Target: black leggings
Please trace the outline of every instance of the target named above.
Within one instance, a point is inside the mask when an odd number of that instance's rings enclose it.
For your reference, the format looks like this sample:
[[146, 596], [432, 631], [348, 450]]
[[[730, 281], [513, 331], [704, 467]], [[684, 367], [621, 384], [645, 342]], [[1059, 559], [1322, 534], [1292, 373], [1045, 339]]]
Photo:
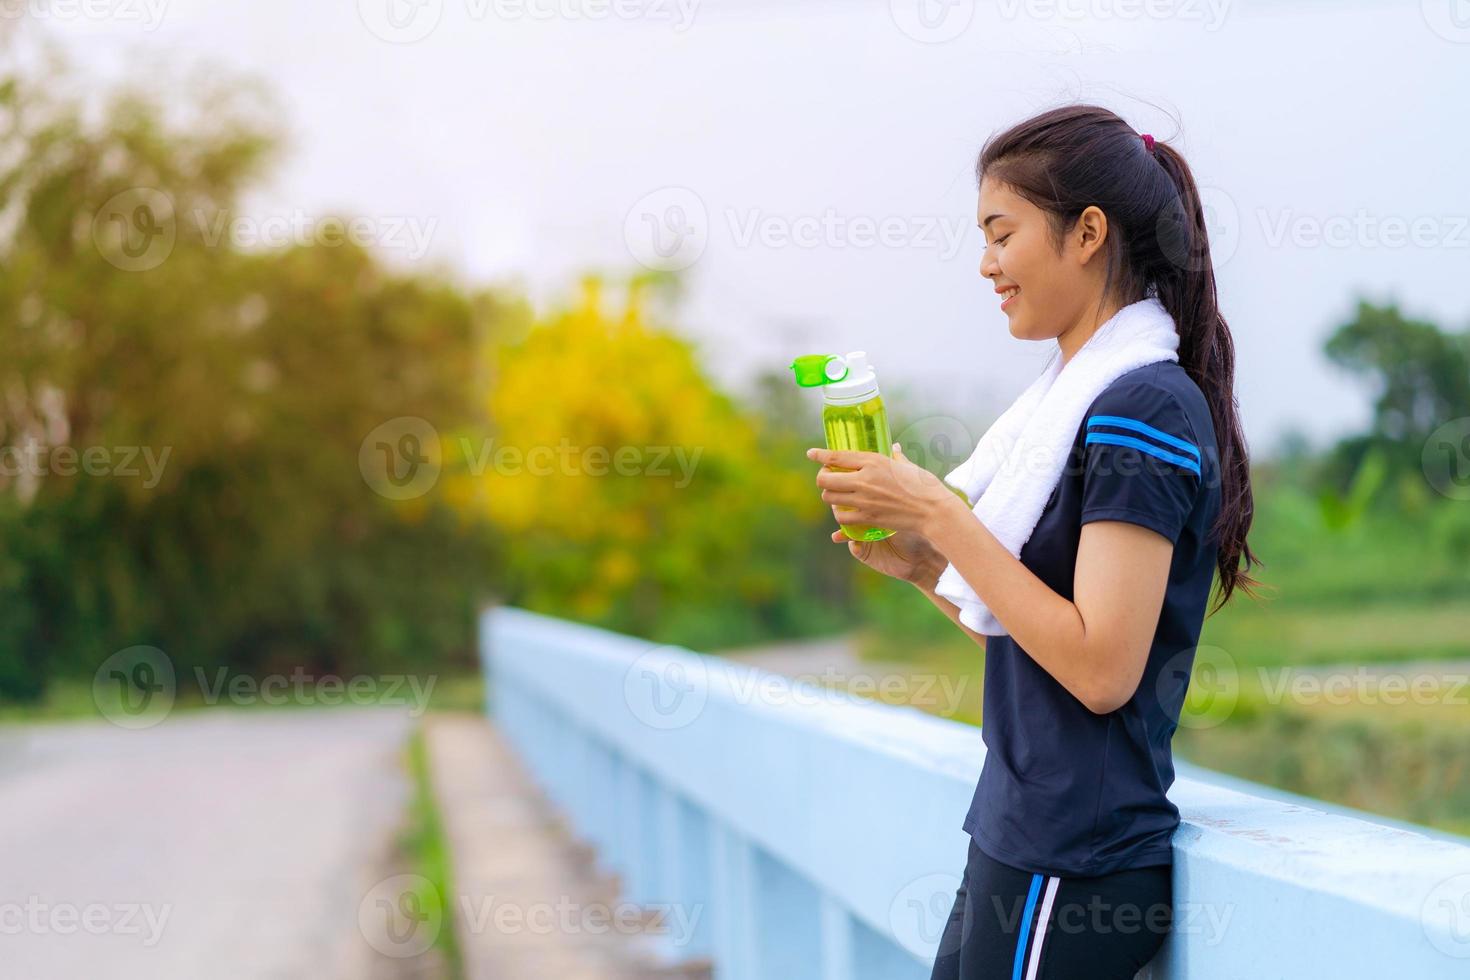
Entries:
[[940, 941], [930, 980], [1130, 980], [1154, 957], [1172, 925], [1172, 869], [1167, 865], [1123, 870], [1099, 876], [1059, 878], [1016, 869], [984, 854], [971, 838], [965, 872]]

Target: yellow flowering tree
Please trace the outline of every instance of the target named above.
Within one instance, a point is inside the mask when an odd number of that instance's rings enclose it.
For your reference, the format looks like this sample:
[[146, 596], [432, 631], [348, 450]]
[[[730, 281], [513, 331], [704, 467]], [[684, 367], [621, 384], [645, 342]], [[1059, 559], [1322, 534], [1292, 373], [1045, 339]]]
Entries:
[[829, 558], [823, 528], [831, 517], [813, 482], [816, 467], [804, 458], [797, 434], [771, 430], [764, 417], [716, 389], [704, 375], [690, 341], [655, 324], [650, 311], [660, 280], [636, 277], [615, 290], [599, 278], [587, 278], [573, 302], [532, 323], [520, 337], [497, 340], [489, 352], [486, 403], [490, 436], [453, 440], [448, 495], [461, 507], [488, 518], [500, 537], [501, 578], [506, 601], [670, 641], [709, 646], [745, 642], [820, 626], [848, 573]]

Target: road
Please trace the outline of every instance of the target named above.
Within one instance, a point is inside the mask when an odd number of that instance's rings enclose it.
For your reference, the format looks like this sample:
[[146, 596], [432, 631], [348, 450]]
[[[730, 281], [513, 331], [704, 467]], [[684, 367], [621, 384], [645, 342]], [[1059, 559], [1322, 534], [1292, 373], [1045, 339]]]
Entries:
[[105, 721], [0, 727], [0, 978], [19, 980], [142, 978], [149, 980], [341, 978], [355, 980], [405, 974], [366, 943], [358, 914], [365, 897], [391, 865], [393, 840], [409, 796], [399, 753], [412, 725], [404, 710], [253, 709], [175, 713], [150, 729], [125, 730]]

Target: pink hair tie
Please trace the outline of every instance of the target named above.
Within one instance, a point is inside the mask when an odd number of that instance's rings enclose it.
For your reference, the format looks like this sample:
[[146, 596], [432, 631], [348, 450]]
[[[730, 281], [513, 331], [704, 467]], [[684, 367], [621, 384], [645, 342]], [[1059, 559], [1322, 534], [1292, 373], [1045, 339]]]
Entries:
[[1145, 133], [1141, 135], [1147, 149], [1151, 154], [1154, 149], [1154, 137], [1150, 134]]

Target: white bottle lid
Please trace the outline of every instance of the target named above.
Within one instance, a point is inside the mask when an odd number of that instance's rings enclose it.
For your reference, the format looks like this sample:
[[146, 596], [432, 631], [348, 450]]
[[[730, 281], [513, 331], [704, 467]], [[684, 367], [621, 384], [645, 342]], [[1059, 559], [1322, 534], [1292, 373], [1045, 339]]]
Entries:
[[852, 351], [845, 355], [836, 355], [827, 363], [826, 370], [829, 377], [841, 373], [841, 365], [846, 367], [847, 375], [842, 380], [831, 382], [823, 386], [824, 400], [827, 404], [856, 404], [878, 395], [879, 390], [874, 369], [867, 363], [866, 351]]

